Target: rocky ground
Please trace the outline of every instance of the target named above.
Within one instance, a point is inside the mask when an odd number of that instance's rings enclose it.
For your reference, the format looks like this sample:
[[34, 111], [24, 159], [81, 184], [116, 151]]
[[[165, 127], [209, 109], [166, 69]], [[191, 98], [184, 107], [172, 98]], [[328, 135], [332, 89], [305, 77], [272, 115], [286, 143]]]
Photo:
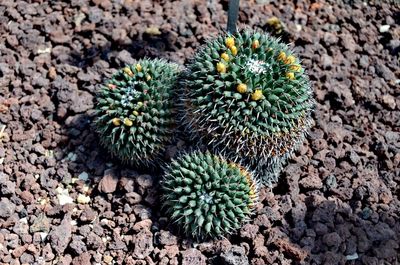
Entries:
[[[285, 39], [295, 44], [313, 83], [317, 104], [314, 115], [315, 123], [307, 140], [284, 170], [281, 182], [272, 189], [262, 188], [261, 201], [253, 220], [230, 238], [197, 244], [178, 235], [169, 224], [159, 206], [158, 176], [119, 165], [100, 148], [92, 126], [94, 97], [100, 82], [122, 66], [144, 56], [166, 58], [183, 64], [205, 39], [216, 34], [226, 23], [227, 1], [182, 0], [178, 1], [119, 0], [28, 1], [1, 0], [0, 8], [0, 264], [242, 264], [400, 264], [400, 69], [399, 65], [400, 37], [399, 5], [372, 1], [323, 1], [255, 0], [241, 1], [240, 22], [252, 28], [266, 29], [266, 19], [276, 16], [286, 25]], [[165, 152], [167, 159], [188, 143], [180, 141]]]

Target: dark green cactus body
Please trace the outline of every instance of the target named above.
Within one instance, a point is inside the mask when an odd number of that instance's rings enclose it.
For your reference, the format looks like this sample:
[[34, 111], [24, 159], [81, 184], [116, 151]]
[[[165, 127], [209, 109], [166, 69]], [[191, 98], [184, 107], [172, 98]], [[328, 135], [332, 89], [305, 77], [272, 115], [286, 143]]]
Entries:
[[220, 36], [204, 45], [187, 67], [183, 84], [183, 101], [186, 111], [184, 115], [184, 121], [188, 129], [193, 135], [205, 141], [213, 150], [222, 150], [235, 157], [244, 160], [255, 166], [259, 164], [273, 164], [287, 157], [303, 139], [311, 123], [310, 114], [314, 104], [309, 80], [298, 59], [288, 47], [274, 38], [262, 33], [245, 31], [231, 35]]
[[173, 221], [188, 235], [198, 239], [213, 238], [231, 233], [249, 219], [249, 217], [257, 201], [258, 192], [257, 187], [257, 183], [254, 181], [251, 173], [237, 164], [224, 160], [224, 158], [209, 153], [195, 152], [193, 153], [184, 155], [170, 164], [166, 174], [162, 183], [162, 187], [164, 194], [164, 206]]
[[102, 89], [97, 98], [97, 113], [96, 126], [102, 144], [116, 157], [124, 162], [137, 166], [146, 166], [158, 159], [166, 146], [171, 142], [173, 130], [176, 123], [175, 118], [174, 87], [178, 73], [178, 66], [163, 60], [149, 60], [140, 60], [136, 65], [127, 66], [115, 73]]

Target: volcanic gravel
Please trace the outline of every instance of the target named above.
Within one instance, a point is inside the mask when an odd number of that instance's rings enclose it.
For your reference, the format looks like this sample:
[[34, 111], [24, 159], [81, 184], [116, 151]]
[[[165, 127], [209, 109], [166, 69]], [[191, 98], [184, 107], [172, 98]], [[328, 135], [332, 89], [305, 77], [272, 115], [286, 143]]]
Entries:
[[[235, 234], [225, 239], [199, 243], [183, 237], [168, 221], [160, 207], [159, 174], [123, 166], [112, 160], [100, 146], [93, 127], [94, 99], [102, 81], [121, 67], [143, 57], [161, 57], [183, 64], [205, 40], [217, 34], [226, 24], [227, 1], [105, 0], [38, 1], [1, 0], [0, 6], [0, 264], [223, 264], [235, 265], [292, 264], [400, 264], [400, 71], [399, 62], [400, 40], [400, 9], [398, 5], [376, 1], [328, 1], [250, 0], [242, 1], [239, 17], [241, 27], [267, 30], [266, 20], [276, 15], [285, 25], [284, 39], [294, 44], [312, 81], [317, 103], [313, 116], [315, 123], [307, 139], [285, 168], [279, 183], [272, 188], [262, 188], [259, 206], [253, 219]], [[191, 144], [183, 138], [166, 150], [166, 161]]]

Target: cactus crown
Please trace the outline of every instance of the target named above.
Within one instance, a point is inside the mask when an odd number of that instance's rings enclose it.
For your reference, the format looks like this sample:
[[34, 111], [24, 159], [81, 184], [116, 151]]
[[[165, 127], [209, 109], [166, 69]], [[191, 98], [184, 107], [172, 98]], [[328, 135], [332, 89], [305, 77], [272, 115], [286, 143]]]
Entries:
[[163, 181], [164, 201], [164, 206], [171, 217], [184, 231], [188, 235], [198, 239], [211, 238], [217, 237], [225, 234], [229, 234], [236, 229], [240, 227], [242, 223], [248, 220], [249, 216], [257, 201], [257, 183], [254, 181], [251, 173], [237, 164], [227, 161], [223, 158], [209, 153], [196, 152], [187, 154], [172, 162], [168, 169]]
[[163, 60], [154, 60], [142, 59], [137, 64], [127, 66], [120, 70], [109, 79], [97, 97], [97, 116], [96, 123], [101, 142], [112, 154], [124, 162], [135, 165], [148, 165], [159, 157], [166, 144], [170, 143], [172, 139], [172, 130], [175, 125], [174, 89], [178, 73], [178, 66]]
[[245, 31], [232, 34], [222, 35], [204, 45], [187, 67], [183, 84], [183, 101], [186, 111], [184, 120], [189, 130], [210, 144], [212, 148], [231, 152], [240, 158], [248, 157], [254, 161], [270, 157], [287, 155], [303, 139], [303, 135], [310, 125], [310, 112], [313, 106], [312, 91], [310, 87], [308, 78], [300, 64], [299, 60], [287, 46], [276, 39], [265, 34], [256, 32]]

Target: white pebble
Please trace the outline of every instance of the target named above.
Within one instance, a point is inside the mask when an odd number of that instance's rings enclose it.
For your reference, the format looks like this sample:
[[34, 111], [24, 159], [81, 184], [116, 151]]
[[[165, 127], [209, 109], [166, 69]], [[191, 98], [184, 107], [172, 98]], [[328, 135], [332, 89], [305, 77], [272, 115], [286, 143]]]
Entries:
[[381, 25], [379, 29], [380, 33], [384, 33], [389, 31], [390, 27], [390, 25]]

